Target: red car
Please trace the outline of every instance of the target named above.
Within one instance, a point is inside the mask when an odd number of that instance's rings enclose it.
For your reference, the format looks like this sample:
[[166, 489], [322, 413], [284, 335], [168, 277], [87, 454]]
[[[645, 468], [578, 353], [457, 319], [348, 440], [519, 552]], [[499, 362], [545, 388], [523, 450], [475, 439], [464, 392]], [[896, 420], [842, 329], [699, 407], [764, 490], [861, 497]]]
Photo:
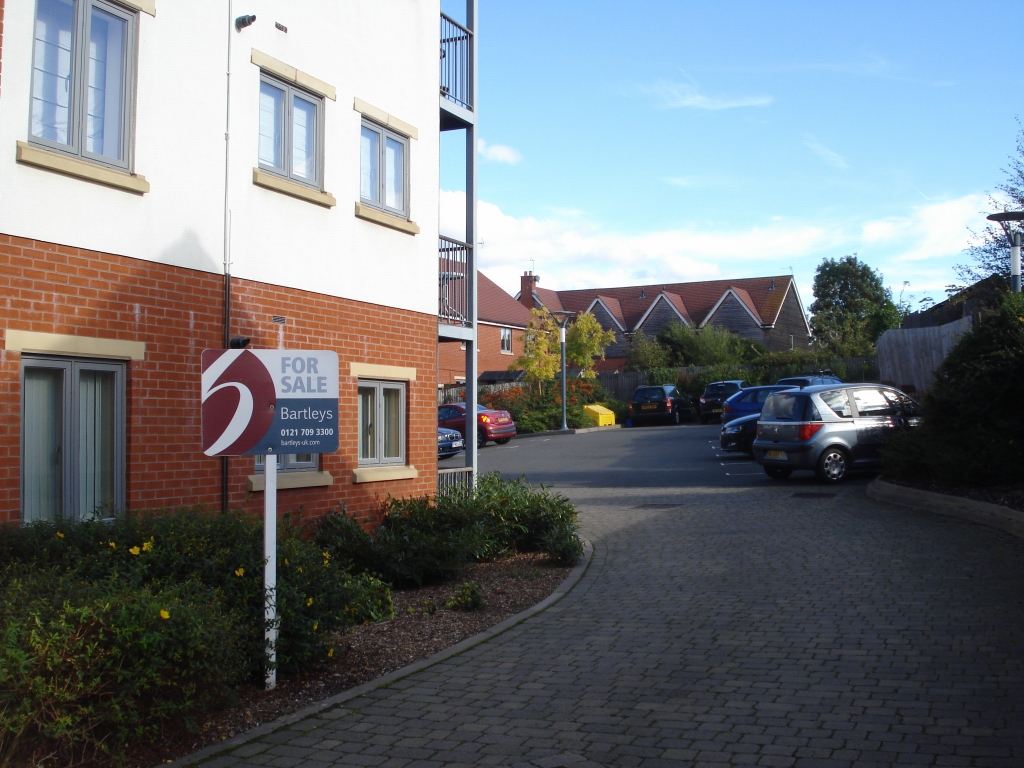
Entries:
[[[499, 444], [507, 444], [516, 434], [516, 426], [511, 416], [507, 411], [489, 409], [482, 405], [477, 404], [478, 416], [477, 443], [478, 447], [483, 447], [490, 439]], [[438, 426], [456, 430], [465, 438], [466, 426], [466, 409], [465, 402], [438, 406]]]

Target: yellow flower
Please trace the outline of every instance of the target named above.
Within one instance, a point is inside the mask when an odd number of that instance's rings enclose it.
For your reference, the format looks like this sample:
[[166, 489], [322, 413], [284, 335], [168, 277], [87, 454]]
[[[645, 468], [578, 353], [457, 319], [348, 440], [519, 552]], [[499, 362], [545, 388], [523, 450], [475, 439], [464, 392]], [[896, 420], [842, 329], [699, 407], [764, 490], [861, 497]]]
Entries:
[[313, 630], [316, 631], [318, 627], [318, 622], [314, 622], [313, 626]]
[[160, 614], [161, 618], [166, 620], [170, 618], [170, 614], [168, 610], [164, 609], [160, 609]]
[[56, 536], [61, 539], [65, 538], [64, 537], [64, 535], [62, 532], [58, 531], [57, 533], [56, 531]]
[[312, 606], [314, 600], [311, 596], [309, 599], [308, 597], [307, 604], [306, 602], [307, 607]]
[[245, 571], [244, 567], [240, 566], [237, 570], [234, 571], [234, 574], [239, 577], [243, 576]]
[[302, 573], [303, 571], [302, 567], [298, 567], [297, 569], [298, 573]]
[[139, 546], [134, 546], [128, 550], [131, 554], [137, 556], [140, 554], [141, 550]]
[[286, 557], [284, 561], [285, 563], [285, 565], [290, 565], [289, 561]]
[[151, 539], [142, 545], [142, 551], [148, 552], [152, 550], [153, 546], [153, 540], [151, 536]]
[[333, 657], [334, 653], [334, 647], [330, 648], [327, 654], [329, 658]]
[[117, 546], [115, 542], [109, 542], [109, 545], [111, 548], [116, 550]]

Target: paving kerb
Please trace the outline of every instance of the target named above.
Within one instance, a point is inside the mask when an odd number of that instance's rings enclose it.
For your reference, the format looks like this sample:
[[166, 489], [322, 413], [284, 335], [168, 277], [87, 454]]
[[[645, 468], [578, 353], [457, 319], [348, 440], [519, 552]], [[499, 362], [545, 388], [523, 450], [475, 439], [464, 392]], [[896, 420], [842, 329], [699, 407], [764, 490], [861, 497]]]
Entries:
[[879, 501], [901, 505], [992, 527], [1024, 539], [1024, 512], [1000, 505], [893, 484], [885, 481], [881, 476], [873, 480], [866, 488], [866, 493], [869, 497]]
[[463, 640], [431, 656], [400, 668], [361, 685], [268, 722], [230, 738], [218, 744], [211, 745], [192, 754], [164, 764], [171, 768], [180, 768], [205, 763], [221, 754], [238, 748], [256, 739], [335, 706], [405, 678], [469, 650], [501, 634], [551, 607], [565, 596], [580, 580], [589, 568], [593, 553], [593, 545], [589, 539], [583, 537], [584, 551], [582, 559], [551, 595], [533, 606], [477, 634]]
[[564, 430], [552, 430], [529, 433], [518, 433], [515, 440], [541, 437], [560, 436], [591, 433], [596, 432], [603, 432], [622, 428], [623, 424], [616, 424], [599, 427], [581, 428], [572, 428]]

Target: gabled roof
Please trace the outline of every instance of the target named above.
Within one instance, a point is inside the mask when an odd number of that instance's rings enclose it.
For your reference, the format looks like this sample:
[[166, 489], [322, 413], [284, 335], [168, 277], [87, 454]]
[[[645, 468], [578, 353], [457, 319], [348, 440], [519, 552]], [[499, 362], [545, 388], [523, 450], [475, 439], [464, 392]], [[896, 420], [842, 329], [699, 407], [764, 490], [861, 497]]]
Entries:
[[731, 296], [735, 298], [759, 326], [765, 325], [757, 313], [750, 296], [748, 292], [741, 288], [730, 287], [720, 298], [709, 312], [707, 316], [701, 321], [700, 326], [702, 327], [707, 324], [725, 300]]
[[620, 303], [613, 297], [600, 295], [591, 302], [586, 311], [591, 313], [596, 305], [600, 304], [616, 323], [620, 329], [625, 332], [627, 330]]
[[535, 294], [548, 308], [583, 313], [599, 296], [606, 307], [612, 298], [618, 303], [621, 314], [620, 318], [626, 330], [632, 332], [638, 327], [662, 295], [692, 323], [695, 317], [704, 322], [730, 291], [760, 325], [770, 327], [776, 322], [789, 289], [797, 290], [791, 275], [739, 279], [558, 291], [537, 288]]
[[672, 309], [680, 320], [686, 325], [693, 327], [693, 321], [689, 316], [684, 303], [677, 293], [663, 292], [657, 296], [637, 322], [637, 327], [641, 327], [660, 302], [664, 302]]
[[510, 326], [525, 328], [532, 318], [530, 311], [483, 274], [479, 271], [477, 275], [478, 287], [478, 305], [477, 314], [480, 321]]
[[541, 306], [548, 308], [551, 311], [561, 311], [565, 310], [558, 292], [550, 289], [535, 287], [533, 292], [535, 299], [540, 301]]

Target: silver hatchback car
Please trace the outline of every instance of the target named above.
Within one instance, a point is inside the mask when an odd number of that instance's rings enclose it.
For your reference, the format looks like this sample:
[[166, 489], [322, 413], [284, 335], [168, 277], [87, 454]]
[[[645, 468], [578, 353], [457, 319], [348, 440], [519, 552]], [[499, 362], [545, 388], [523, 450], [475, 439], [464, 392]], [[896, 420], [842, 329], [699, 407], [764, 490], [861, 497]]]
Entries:
[[832, 384], [774, 393], [767, 399], [758, 424], [753, 449], [756, 460], [772, 479], [786, 479], [795, 470], [814, 470], [821, 480], [830, 483], [838, 483], [853, 469], [867, 469], [881, 466], [880, 450], [887, 437], [896, 431], [915, 427], [920, 420], [918, 403], [904, 393], [892, 387], [875, 384]]

